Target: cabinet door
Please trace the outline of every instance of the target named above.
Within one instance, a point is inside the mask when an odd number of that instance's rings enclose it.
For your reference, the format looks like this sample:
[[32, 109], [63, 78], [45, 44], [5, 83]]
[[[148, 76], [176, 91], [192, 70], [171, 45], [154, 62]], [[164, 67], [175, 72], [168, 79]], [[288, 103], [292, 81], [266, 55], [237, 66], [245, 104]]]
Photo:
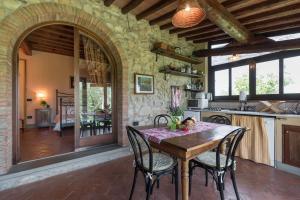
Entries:
[[300, 167], [300, 126], [283, 125], [283, 150], [284, 148], [283, 159], [284, 163], [297, 167]]

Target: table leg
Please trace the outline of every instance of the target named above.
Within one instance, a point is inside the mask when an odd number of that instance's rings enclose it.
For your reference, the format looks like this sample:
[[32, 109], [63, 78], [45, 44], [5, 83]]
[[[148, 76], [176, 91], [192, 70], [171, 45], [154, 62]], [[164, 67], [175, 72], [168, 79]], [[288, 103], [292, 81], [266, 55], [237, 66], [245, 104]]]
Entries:
[[189, 190], [189, 164], [188, 166], [189, 161], [187, 160], [181, 160], [181, 176], [182, 192], [182, 200], [188, 200], [189, 198], [188, 192]]

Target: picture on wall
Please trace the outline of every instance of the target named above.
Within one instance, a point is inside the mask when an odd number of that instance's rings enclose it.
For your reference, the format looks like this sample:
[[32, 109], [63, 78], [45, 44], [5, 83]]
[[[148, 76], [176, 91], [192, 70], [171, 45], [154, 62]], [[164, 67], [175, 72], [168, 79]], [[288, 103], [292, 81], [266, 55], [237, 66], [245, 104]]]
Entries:
[[138, 94], [154, 94], [154, 77], [153, 75], [139, 74], [136, 73], [135, 76], [135, 93]]

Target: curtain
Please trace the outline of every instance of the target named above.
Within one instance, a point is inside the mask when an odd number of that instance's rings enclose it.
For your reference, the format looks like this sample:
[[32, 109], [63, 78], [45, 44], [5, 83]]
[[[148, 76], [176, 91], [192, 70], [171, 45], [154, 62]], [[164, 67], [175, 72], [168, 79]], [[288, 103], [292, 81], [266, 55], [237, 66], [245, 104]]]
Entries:
[[83, 35], [81, 35], [82, 42], [83, 46], [83, 51], [85, 59], [85, 62], [87, 66], [88, 76], [88, 82], [92, 83], [96, 86], [103, 86], [107, 85], [108, 80], [107, 79], [109, 72], [109, 66], [108, 61], [104, 53], [100, 48], [100, 47], [96, 42], [89, 38]]
[[181, 102], [181, 91], [179, 86], [171, 86], [171, 104], [173, 108], [176, 108], [180, 106]]
[[243, 127], [249, 129], [244, 136], [237, 149], [236, 154], [238, 156], [242, 158], [251, 160], [255, 162], [270, 165], [270, 161], [268, 145], [268, 140], [267, 131], [262, 117], [251, 116], [247, 116], [233, 115], [232, 118], [232, 125]]

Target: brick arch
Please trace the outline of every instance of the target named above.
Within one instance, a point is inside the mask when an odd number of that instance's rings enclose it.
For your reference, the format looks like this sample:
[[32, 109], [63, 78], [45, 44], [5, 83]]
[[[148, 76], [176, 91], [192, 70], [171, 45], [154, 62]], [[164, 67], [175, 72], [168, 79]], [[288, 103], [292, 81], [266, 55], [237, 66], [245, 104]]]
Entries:
[[24, 39], [25, 33], [48, 23], [61, 23], [78, 26], [88, 31], [97, 37], [108, 51], [113, 58], [116, 68], [116, 74], [118, 95], [117, 100], [117, 108], [119, 115], [117, 116], [118, 132], [118, 143], [125, 146], [127, 142], [125, 135], [125, 126], [128, 119], [128, 63], [119, 41], [114, 36], [113, 32], [99, 19], [80, 9], [67, 5], [47, 2], [43, 3], [33, 4], [19, 8], [0, 22], [0, 110], [0, 174], [6, 173], [12, 164], [13, 148], [13, 134], [16, 130], [13, 120], [16, 114], [13, 96], [15, 92], [13, 86], [15, 82], [15, 67], [17, 55], [16, 50], [19, 46], [20, 42]]

